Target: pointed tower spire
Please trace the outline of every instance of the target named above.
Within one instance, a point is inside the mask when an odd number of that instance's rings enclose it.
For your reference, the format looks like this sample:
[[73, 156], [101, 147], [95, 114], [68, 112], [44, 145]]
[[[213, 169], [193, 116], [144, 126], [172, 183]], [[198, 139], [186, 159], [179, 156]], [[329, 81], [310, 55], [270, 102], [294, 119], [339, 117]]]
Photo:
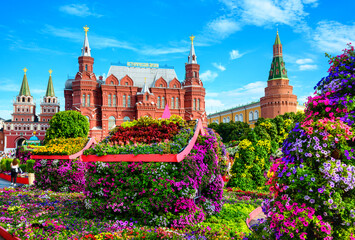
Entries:
[[27, 74], [26, 76], [27, 69], [25, 68], [22, 70], [24, 71], [24, 75], [22, 83], [19, 94], [19, 96], [31, 96], [30, 93], [29, 85], [27, 79]]
[[51, 75], [52, 71], [50, 68], [49, 72], [50, 76], [49, 77], [47, 88], [46, 95], [44, 96], [49, 97], [47, 96], [53, 97], [55, 96], [53, 84]]
[[145, 80], [144, 85], [140, 93], [141, 94], [145, 94], [146, 93], [151, 94], [148, 86], [146, 83], [146, 77]]
[[89, 40], [88, 42], [87, 32], [89, 31], [89, 27], [87, 27], [87, 25], [84, 27], [83, 28], [85, 32], [85, 36], [84, 43], [82, 50], [82, 55], [80, 56], [87, 56], [91, 57], [91, 50], [89, 46]]
[[281, 79], [288, 79], [287, 74], [287, 69], [286, 71], [284, 60], [283, 62], [282, 46], [278, 32], [277, 30], [277, 34], [274, 45], [273, 46], [273, 58], [270, 71], [268, 80]]
[[193, 41], [195, 37], [196, 36], [191, 35], [190, 37], [191, 45], [190, 52], [188, 58], [188, 64], [197, 64], [197, 59], [194, 48]]

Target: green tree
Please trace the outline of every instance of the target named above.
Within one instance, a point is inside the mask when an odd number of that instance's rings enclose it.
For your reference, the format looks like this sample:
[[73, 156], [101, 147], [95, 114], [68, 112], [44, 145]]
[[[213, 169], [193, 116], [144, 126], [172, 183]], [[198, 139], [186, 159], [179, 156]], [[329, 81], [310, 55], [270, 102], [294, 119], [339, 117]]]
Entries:
[[87, 137], [89, 130], [89, 123], [86, 117], [81, 114], [80, 112], [76, 111], [68, 110], [70, 111], [64, 111], [56, 113], [50, 121], [50, 127], [47, 129], [45, 137], [45, 142], [55, 138], [70, 138], [83, 137]]

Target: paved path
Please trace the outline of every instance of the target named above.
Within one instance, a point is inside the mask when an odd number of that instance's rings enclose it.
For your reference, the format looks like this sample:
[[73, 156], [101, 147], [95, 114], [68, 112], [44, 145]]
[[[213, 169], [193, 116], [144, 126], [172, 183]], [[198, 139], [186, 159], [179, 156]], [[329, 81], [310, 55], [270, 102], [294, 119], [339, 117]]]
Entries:
[[[0, 178], [0, 189], [2, 189], [6, 187], [10, 187], [11, 182], [5, 180]], [[18, 184], [17, 182], [16, 187], [24, 185], [22, 184]]]

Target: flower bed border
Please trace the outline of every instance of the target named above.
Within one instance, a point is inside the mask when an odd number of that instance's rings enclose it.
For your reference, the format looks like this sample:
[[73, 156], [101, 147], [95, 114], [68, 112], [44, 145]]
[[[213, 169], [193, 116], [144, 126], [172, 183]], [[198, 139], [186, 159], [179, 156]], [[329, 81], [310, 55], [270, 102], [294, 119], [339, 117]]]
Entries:
[[0, 225], [0, 236], [7, 240], [21, 240], [20, 238], [14, 237], [2, 227]]
[[81, 158], [83, 162], [98, 162], [96, 161], [105, 162], [180, 162], [188, 155], [195, 144], [197, 138], [200, 133], [204, 134], [204, 131], [201, 120], [198, 120], [194, 134], [185, 148], [178, 154], [140, 154], [136, 155], [132, 154], [128, 154], [106, 155], [102, 156], [90, 155], [82, 155]]
[[30, 155], [31, 159], [68, 159], [66, 160], [72, 159], [81, 158], [82, 155], [84, 151], [90, 147], [94, 144], [96, 144], [96, 140], [94, 138], [90, 138], [88, 142], [82, 150], [74, 154], [70, 155]]
[[[18, 175], [17, 180], [16, 182], [20, 184], [29, 184], [29, 182], [28, 178], [24, 177], [19, 177]], [[0, 178], [10, 182], [11, 180], [11, 175], [7, 175], [7, 174], [0, 173]]]

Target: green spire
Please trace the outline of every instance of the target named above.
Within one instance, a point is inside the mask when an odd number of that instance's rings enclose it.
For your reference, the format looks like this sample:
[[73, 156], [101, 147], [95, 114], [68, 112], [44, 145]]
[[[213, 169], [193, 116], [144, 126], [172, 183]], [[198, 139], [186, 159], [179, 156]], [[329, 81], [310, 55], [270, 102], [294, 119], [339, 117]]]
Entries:
[[19, 94], [19, 96], [31, 96], [30, 93], [29, 85], [28, 83], [26, 74], [27, 70], [26, 68], [22, 69], [24, 70], [24, 75], [21, 87]]
[[47, 96], [53, 97], [55, 96], [53, 84], [51, 75], [52, 71], [53, 70], [49, 70], [50, 75], [49, 78], [47, 88], [46, 95], [44, 96], [49, 97]]
[[278, 32], [277, 30], [277, 34], [274, 45], [276, 45], [281, 44], [281, 43]]

